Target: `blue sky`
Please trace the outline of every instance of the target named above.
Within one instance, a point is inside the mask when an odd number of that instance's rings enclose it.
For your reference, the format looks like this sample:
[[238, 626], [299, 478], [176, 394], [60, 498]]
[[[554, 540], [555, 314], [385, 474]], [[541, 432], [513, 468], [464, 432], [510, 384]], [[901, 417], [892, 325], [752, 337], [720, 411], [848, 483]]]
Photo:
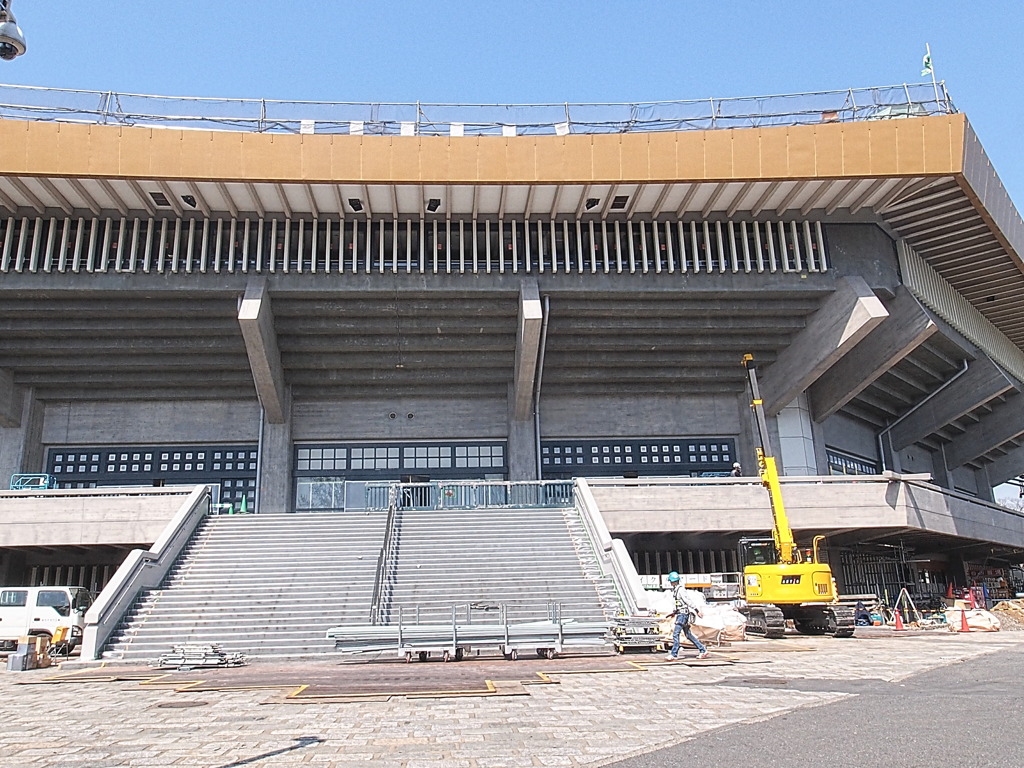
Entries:
[[447, 2], [293, 0], [289, 2], [208, 0], [198, 2], [13, 0], [13, 8], [30, 44], [28, 55], [0, 64], [0, 83], [158, 94], [352, 101], [416, 101], [514, 103], [579, 101], [620, 102], [777, 94], [918, 82], [925, 43], [931, 43], [937, 76], [946, 80], [955, 104], [969, 117], [1018, 207], [1024, 207], [1024, 156], [1018, 151], [1020, 126], [1024, 123], [1024, 87], [1017, 72], [1024, 8], [1019, 2], [863, 1], [854, 3], [710, 1], [592, 2], [455, 0]]

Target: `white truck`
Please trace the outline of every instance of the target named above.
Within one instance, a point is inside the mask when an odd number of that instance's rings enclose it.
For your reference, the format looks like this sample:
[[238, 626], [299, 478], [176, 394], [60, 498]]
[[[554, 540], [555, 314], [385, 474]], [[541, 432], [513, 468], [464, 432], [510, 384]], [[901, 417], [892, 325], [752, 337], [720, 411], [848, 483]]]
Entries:
[[15, 651], [20, 637], [28, 635], [58, 637], [71, 648], [77, 646], [82, 640], [86, 612], [92, 601], [92, 595], [87, 589], [75, 586], [0, 586], [0, 651]]

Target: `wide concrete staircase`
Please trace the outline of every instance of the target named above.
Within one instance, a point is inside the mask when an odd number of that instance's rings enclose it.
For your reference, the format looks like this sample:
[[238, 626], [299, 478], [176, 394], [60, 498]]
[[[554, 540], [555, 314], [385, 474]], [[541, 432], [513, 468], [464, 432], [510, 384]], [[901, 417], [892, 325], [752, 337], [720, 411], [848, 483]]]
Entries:
[[369, 620], [377, 562], [384, 534], [387, 512], [381, 510], [340, 515], [324, 513], [215, 516], [206, 519], [159, 588], [143, 592], [109, 640], [102, 657], [110, 659], [153, 661], [179, 643], [217, 643], [226, 652], [241, 652], [252, 656], [295, 655], [333, 651], [333, 644], [324, 638], [328, 628], [343, 623], [365, 623]]
[[489, 509], [466, 509], [400, 510], [394, 523], [395, 555], [386, 565], [381, 598], [381, 623], [414, 623], [450, 623], [454, 605], [458, 622], [495, 621], [503, 607], [509, 623], [546, 620], [553, 611], [564, 619], [600, 621], [609, 619], [622, 609], [614, 583], [601, 573], [593, 547], [576, 508], [493, 508]]
[[159, 588], [143, 592], [110, 638], [102, 655], [104, 659], [151, 662], [181, 643], [218, 644], [224, 651], [263, 656], [327, 653], [335, 650], [325, 631], [341, 625], [394, 624], [451, 622], [453, 605], [459, 621], [507, 621], [515, 623], [557, 618], [604, 622], [622, 610], [613, 580], [602, 574], [591, 540], [576, 508], [489, 508], [485, 509], [398, 509], [393, 514], [389, 557], [377, 568], [386, 539], [387, 511], [216, 516], [204, 521]]

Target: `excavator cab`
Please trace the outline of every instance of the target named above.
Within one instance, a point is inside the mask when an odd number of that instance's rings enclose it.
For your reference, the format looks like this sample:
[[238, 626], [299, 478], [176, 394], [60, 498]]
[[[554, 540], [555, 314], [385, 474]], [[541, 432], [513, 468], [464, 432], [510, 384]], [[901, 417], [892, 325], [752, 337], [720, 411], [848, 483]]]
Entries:
[[741, 538], [739, 542], [739, 560], [741, 567], [776, 564], [779, 560], [778, 552], [772, 539], [759, 539]]

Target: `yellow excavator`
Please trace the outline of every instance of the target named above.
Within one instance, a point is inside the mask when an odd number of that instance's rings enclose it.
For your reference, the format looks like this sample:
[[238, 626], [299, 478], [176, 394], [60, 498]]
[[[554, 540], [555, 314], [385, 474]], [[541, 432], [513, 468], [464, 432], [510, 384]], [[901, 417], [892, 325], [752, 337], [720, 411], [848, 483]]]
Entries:
[[851, 607], [839, 604], [835, 581], [829, 564], [821, 561], [818, 550], [824, 536], [814, 536], [811, 547], [802, 549], [795, 543], [783, 502], [776, 462], [769, 449], [769, 439], [763, 405], [758, 386], [753, 356], [748, 354], [742, 358], [747, 373], [759, 442], [756, 451], [760, 478], [769, 495], [773, 519], [773, 539], [742, 538], [739, 543], [739, 555], [743, 573], [743, 592], [746, 605], [742, 610], [747, 617], [747, 628], [750, 633], [772, 638], [783, 637], [788, 618], [799, 633], [811, 635], [853, 636], [856, 618]]

